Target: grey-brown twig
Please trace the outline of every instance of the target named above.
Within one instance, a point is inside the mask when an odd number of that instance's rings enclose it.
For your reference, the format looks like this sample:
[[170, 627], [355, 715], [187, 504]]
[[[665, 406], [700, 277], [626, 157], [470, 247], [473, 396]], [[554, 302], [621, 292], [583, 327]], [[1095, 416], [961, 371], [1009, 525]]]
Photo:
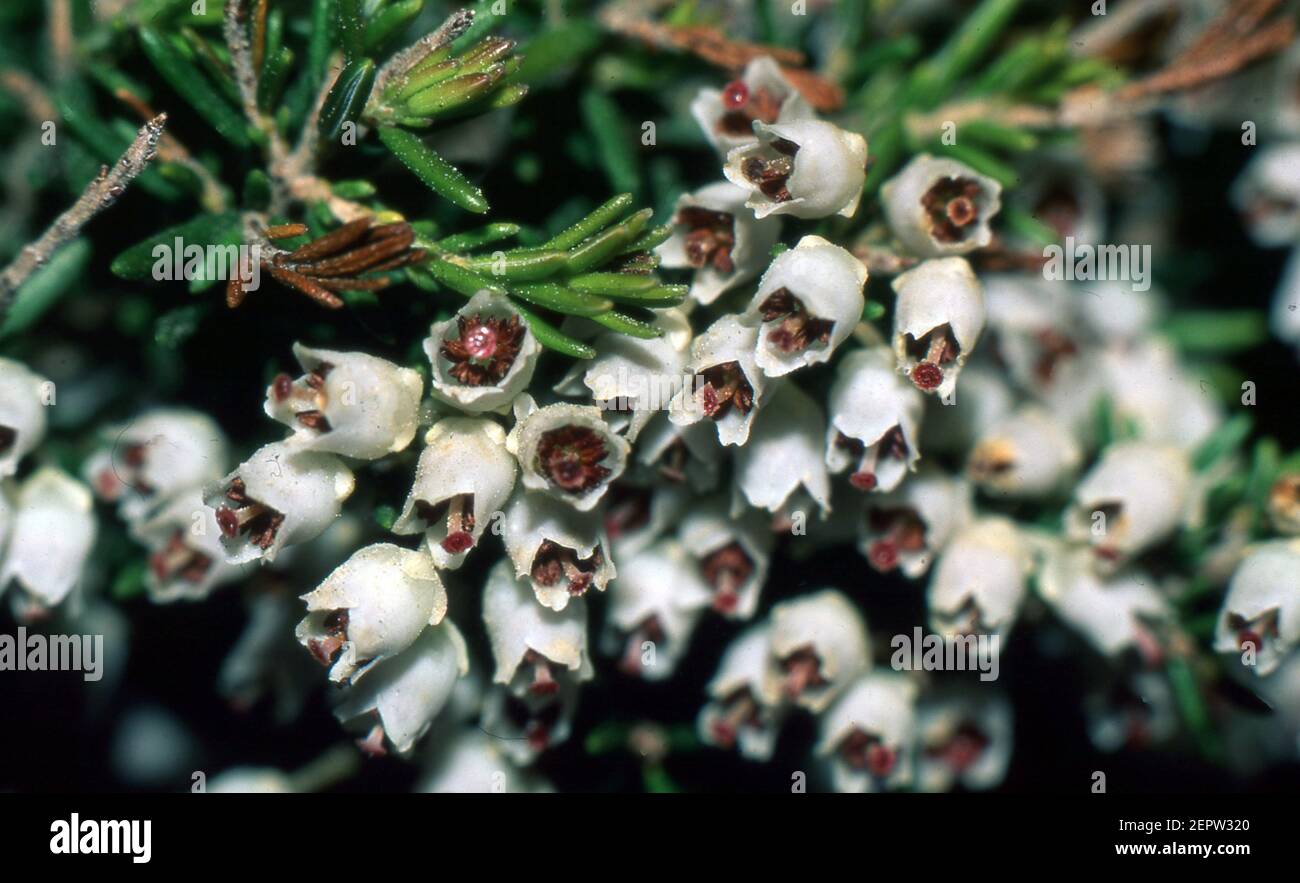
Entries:
[[0, 273], [0, 320], [6, 317], [16, 291], [31, 274], [47, 263], [56, 252], [74, 238], [94, 216], [114, 204], [154, 157], [166, 122], [166, 114], [161, 114], [142, 126], [131, 145], [112, 168], [102, 167], [99, 175], [88, 186], [72, 207], [59, 216], [37, 240], [23, 248], [16, 259]]

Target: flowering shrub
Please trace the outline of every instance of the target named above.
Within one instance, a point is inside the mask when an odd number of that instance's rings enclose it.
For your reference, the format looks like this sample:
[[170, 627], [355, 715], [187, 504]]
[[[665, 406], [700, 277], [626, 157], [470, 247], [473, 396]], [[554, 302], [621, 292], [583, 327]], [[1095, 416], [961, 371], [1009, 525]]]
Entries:
[[[243, 633], [194, 636], [225, 655], [217, 681], [185, 688], [223, 699], [252, 722], [310, 729], [323, 762], [276, 770], [218, 754], [210, 790], [310, 790], [416, 765], [418, 790], [701, 789], [778, 782], [839, 791], [988, 789], [1025, 783], [1018, 720], [1057, 715], [1104, 772], [1109, 752], [1179, 752], [1249, 783], [1263, 770], [1300, 760], [1300, 480], [1292, 348], [1300, 354], [1300, 117], [1294, 9], [1235, 0], [1120, 16], [1062, 3], [482, 1], [462, 10], [434, 0], [104, 0], [91, 4], [6, 3], [0, 70], [8, 154], [0, 279], [0, 589], [10, 621], [41, 630], [108, 634], [111, 660], [99, 703], [127, 702], [126, 660], [150, 647], [131, 623], [192, 608], [228, 625], [241, 590], [249, 603]], [[176, 790], [189, 786], [190, 765], [148, 774], [122, 760], [115, 784]], [[118, 733], [122, 745], [179, 743], [176, 721]], [[1070, 671], [1047, 713], [1034, 671]], [[1240, 243], [1293, 250], [1284, 271]], [[72, 203], [39, 237], [50, 204]]]

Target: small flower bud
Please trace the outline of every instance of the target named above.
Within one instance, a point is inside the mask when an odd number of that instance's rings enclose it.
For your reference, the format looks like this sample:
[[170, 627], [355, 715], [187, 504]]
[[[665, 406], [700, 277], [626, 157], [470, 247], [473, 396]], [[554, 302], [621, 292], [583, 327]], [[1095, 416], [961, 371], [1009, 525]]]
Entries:
[[42, 392], [48, 381], [28, 369], [25, 365], [7, 358], [0, 358], [0, 478], [13, 475], [23, 457], [39, 445], [44, 436], [47, 421], [46, 406]]
[[409, 647], [427, 626], [437, 625], [447, 613], [447, 596], [431, 558], [422, 551], [413, 551], [385, 543], [363, 547], [337, 568], [314, 591], [302, 596], [309, 614], [296, 626], [296, 638], [321, 664], [330, 666], [330, 681], [355, 683], [376, 664], [395, 656]]
[[771, 557], [772, 535], [758, 515], [750, 510], [737, 518], [731, 517], [722, 501], [715, 499], [696, 506], [685, 515], [678, 528], [677, 537], [693, 559], [698, 577], [702, 579], [711, 595], [709, 602], [714, 610], [730, 618], [744, 620], [752, 617], [757, 608], [760, 592], [766, 578]]
[[204, 503], [214, 509], [228, 561], [234, 565], [260, 559], [270, 563], [285, 546], [305, 542], [321, 534], [339, 514], [342, 503], [353, 491], [355, 484], [352, 472], [334, 455], [308, 451], [296, 451], [282, 442], [263, 446], [231, 473], [204, 492]]
[[[617, 656], [619, 670], [626, 675], [653, 681], [668, 679], [689, 646], [689, 641], [702, 613], [710, 603], [711, 591], [698, 574], [693, 561], [683, 546], [673, 540], [664, 540], [621, 561], [619, 576], [612, 582], [605, 635], [602, 641], [604, 652]], [[653, 655], [647, 658], [647, 643]]]
[[1082, 448], [1067, 428], [1049, 412], [1039, 406], [1023, 407], [987, 432], [974, 447], [967, 462], [967, 472], [974, 483], [991, 495], [1019, 498], [1039, 498], [1049, 496], [1074, 477], [1082, 460]]
[[383, 754], [385, 740], [401, 755], [409, 754], [417, 741], [427, 732], [434, 719], [450, 701], [457, 680], [468, 672], [469, 662], [465, 641], [453, 622], [446, 620], [423, 631], [417, 639], [401, 653], [378, 664], [364, 680], [348, 688], [334, 714], [342, 722], [358, 722], [371, 728], [361, 746], [368, 754]]
[[707, 688], [711, 700], [702, 708], [697, 720], [697, 730], [703, 743], [724, 749], [739, 748], [741, 755], [750, 760], [764, 762], [770, 759], [785, 715], [784, 707], [767, 703], [762, 690], [769, 663], [770, 627], [765, 623], [750, 627], [733, 640], [721, 659], [717, 670]]
[[982, 689], [940, 693], [923, 699], [918, 708], [919, 789], [931, 793], [949, 791], [957, 783], [970, 790], [987, 790], [1001, 785], [1010, 764], [1014, 738], [1012, 706], [1003, 695]]
[[840, 362], [829, 398], [830, 424], [826, 433], [825, 461], [833, 474], [852, 468], [850, 483], [862, 492], [889, 492], [898, 487], [907, 472], [915, 470], [920, 454], [918, 435], [924, 400], [915, 388], [898, 374], [893, 353], [885, 346], [853, 351]]
[[733, 511], [737, 510], [741, 498], [751, 506], [777, 512], [798, 488], [803, 487], [824, 513], [830, 510], [830, 482], [824, 458], [825, 419], [820, 407], [794, 384], [787, 383], [778, 387], [771, 398], [771, 407], [756, 424], [747, 444], [735, 453]]
[[777, 256], [764, 274], [750, 303], [746, 320], [760, 324], [755, 361], [768, 377], [779, 377], [805, 366], [827, 361], [861, 319], [864, 306], [863, 290], [868, 274], [864, 264], [847, 251], [818, 236], [802, 237], [796, 247]]
[[0, 594], [15, 580], [22, 593], [11, 599], [17, 615], [25, 619], [58, 606], [79, 583], [97, 532], [92, 495], [87, 487], [55, 467], [43, 467], [29, 476], [17, 489], [7, 552], [0, 570]]
[[814, 118], [813, 109], [783, 74], [779, 66], [771, 57], [761, 56], [750, 61], [740, 78], [728, 83], [722, 90], [702, 88], [691, 102], [690, 111], [710, 143], [723, 154], [738, 146], [755, 142], [753, 122], [772, 123]]
[[603, 591], [617, 572], [607, 552], [608, 544], [599, 513], [577, 511], [542, 494], [517, 493], [506, 507], [503, 523], [503, 539], [517, 576], [528, 581], [541, 605], [556, 611], [564, 610], [571, 598], [580, 597], [590, 590]]
[[781, 230], [780, 218], [757, 219], [745, 204], [749, 191], [723, 180], [679, 197], [673, 214], [673, 235], [655, 250], [664, 268], [673, 269], [693, 268], [694, 272], [689, 294], [694, 303], [705, 305], [713, 303], [721, 295], [758, 275], [769, 262], [771, 251], [779, 239]]
[[406, 449], [416, 432], [423, 382], [418, 372], [364, 353], [314, 349], [295, 342], [293, 352], [305, 373], [295, 381], [286, 374], [279, 374], [268, 388], [264, 409], [268, 416], [295, 430], [289, 441], [291, 447], [371, 460]]
[[748, 439], [754, 416], [762, 404], [766, 378], [756, 364], [758, 328], [741, 323], [739, 316], [723, 315], [693, 341], [688, 365], [694, 376], [692, 388], [681, 390], [671, 401], [670, 420], [678, 426], [689, 426], [707, 418], [717, 425], [717, 439], [724, 445], [744, 445]]
[[967, 482], [951, 478], [936, 469], [923, 469], [894, 492], [870, 497], [866, 504], [863, 530], [859, 534], [858, 547], [872, 568], [880, 572], [888, 572], [897, 567], [908, 578], [918, 578], [928, 570], [934, 559], [945, 547], [953, 533], [965, 525], [972, 517], [971, 488]]
[[723, 173], [731, 183], [750, 191], [745, 205], [760, 219], [775, 214], [787, 214], [801, 218], [821, 218], [836, 214], [851, 218], [856, 213], [865, 180], [867, 142], [863, 136], [823, 121], [808, 119], [773, 125], [755, 122], [756, 143], [735, 147], [729, 151]]
[[1000, 209], [1001, 184], [958, 161], [921, 154], [912, 159], [897, 175], [882, 186], [881, 195], [887, 220], [894, 235], [909, 251], [922, 258], [963, 254], [988, 245], [992, 237], [988, 222]]
[[1098, 568], [1113, 571], [1122, 563], [1169, 537], [1183, 520], [1191, 492], [1190, 466], [1186, 454], [1176, 448], [1142, 442], [1122, 442], [1110, 446], [1076, 489], [1073, 504], [1066, 516], [1067, 533], [1072, 539], [1086, 541], [1091, 545]]
[[895, 278], [891, 286], [897, 294], [894, 316], [893, 345], [900, 371], [909, 376], [918, 389], [947, 398], [956, 388], [957, 377], [979, 338], [985, 323], [985, 307], [980, 284], [965, 259], [953, 257], [927, 261]]
[[841, 691], [872, 664], [866, 626], [857, 610], [843, 594], [833, 589], [826, 589], [777, 604], [772, 610], [768, 665], [763, 686], [765, 700], [773, 704], [785, 700], [818, 714], [824, 711]]
[[473, 296], [452, 318], [432, 325], [423, 347], [431, 363], [431, 394], [465, 412], [506, 411], [517, 395], [527, 388], [534, 372], [541, 348], [527, 323], [506, 297], [483, 291]]
[[471, 550], [479, 542], [495, 513], [502, 510], [514, 487], [517, 471], [516, 461], [505, 448], [505, 432], [492, 420], [481, 418], [446, 417], [435, 423], [425, 436], [426, 445], [419, 458], [414, 482], [401, 513], [392, 526], [393, 533], [406, 535], [423, 532], [435, 566], [453, 570], [460, 567]]
[[932, 629], [946, 637], [990, 635], [1006, 636], [1015, 620], [1025, 594], [1026, 580], [1032, 564], [1031, 556], [1018, 528], [1010, 520], [999, 517], [986, 517], [970, 523], [954, 535], [937, 562], [928, 587], [927, 600]]
[[1249, 649], [1253, 654], [1255, 675], [1264, 676], [1273, 672], [1300, 642], [1300, 540], [1280, 540], [1260, 544], [1243, 560], [1232, 577], [1220, 612], [1215, 638], [1215, 651], [1240, 655]]
[[839, 793], [865, 793], [902, 787], [912, 780], [912, 756], [916, 725], [915, 700], [917, 691], [915, 683], [906, 676], [891, 670], [864, 674], [852, 683], [822, 718], [817, 754], [829, 759], [833, 786]]
[[600, 500], [610, 483], [619, 477], [625, 470], [630, 447], [626, 439], [612, 431], [603, 419], [600, 408], [563, 403], [537, 408], [531, 397], [523, 393], [515, 403], [516, 424], [506, 439], [506, 447], [518, 460], [522, 469], [522, 483], [527, 488], [541, 491], [581, 511], [591, 510]]

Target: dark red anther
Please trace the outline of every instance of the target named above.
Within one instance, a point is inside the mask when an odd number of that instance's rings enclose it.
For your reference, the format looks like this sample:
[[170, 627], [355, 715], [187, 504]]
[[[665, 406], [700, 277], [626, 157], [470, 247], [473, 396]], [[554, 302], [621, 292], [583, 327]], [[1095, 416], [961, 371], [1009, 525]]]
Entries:
[[722, 100], [725, 107], [729, 110], [738, 110], [744, 107], [749, 102], [750, 94], [748, 86], [741, 80], [735, 80], [726, 85], [722, 94]]

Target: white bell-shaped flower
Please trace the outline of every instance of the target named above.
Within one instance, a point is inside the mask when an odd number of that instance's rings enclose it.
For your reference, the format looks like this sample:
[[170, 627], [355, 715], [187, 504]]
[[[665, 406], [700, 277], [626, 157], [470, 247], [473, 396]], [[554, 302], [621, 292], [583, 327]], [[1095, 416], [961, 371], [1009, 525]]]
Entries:
[[602, 644], [604, 652], [617, 657], [619, 668], [624, 674], [653, 681], [671, 678], [678, 662], [688, 649], [691, 635], [710, 601], [711, 592], [700, 576], [690, 555], [680, 543], [668, 538], [622, 560], [618, 577], [611, 583], [607, 622]]
[[539, 603], [550, 609], [562, 611], [572, 598], [580, 597], [590, 590], [603, 591], [617, 572], [608, 550], [608, 542], [599, 513], [578, 511], [544, 495], [517, 492], [507, 505], [502, 523], [502, 537], [517, 576], [530, 583]]
[[1007, 379], [1005, 370], [995, 368], [978, 359], [962, 371], [962, 389], [947, 397], [932, 397], [928, 399], [921, 430], [921, 449], [930, 454], [949, 454], [965, 456], [978, 438], [1013, 412], [1019, 400], [1018, 392], [1012, 388]]
[[997, 635], [1005, 638], [1017, 616], [1026, 591], [1026, 580], [1032, 564], [1030, 551], [1018, 528], [1008, 519], [994, 516], [978, 519], [963, 527], [950, 540], [932, 572], [927, 594], [927, 604], [932, 628], [943, 637]]
[[763, 684], [764, 700], [773, 705], [785, 699], [816, 713], [824, 711], [840, 692], [871, 665], [869, 638], [865, 622], [851, 602], [841, 593], [833, 589], [824, 589], [776, 605], [772, 610], [768, 662]]
[[890, 229], [907, 250], [922, 258], [964, 254], [988, 245], [992, 238], [989, 222], [1001, 207], [1001, 185], [996, 181], [955, 160], [922, 154], [915, 157], [898, 173], [881, 187], [881, 197]]
[[966, 481], [950, 477], [937, 469], [923, 469], [894, 492], [868, 498], [858, 541], [858, 548], [875, 570], [885, 573], [897, 568], [906, 576], [915, 579], [924, 574], [955, 532], [969, 522], [972, 516], [971, 487]]
[[418, 426], [423, 382], [418, 372], [362, 352], [343, 352], [311, 348], [295, 342], [293, 352], [305, 373], [296, 380], [283, 373], [276, 376], [268, 388], [264, 409], [267, 415], [294, 430], [288, 442], [293, 447], [370, 460], [403, 450], [410, 444]]
[[507, 687], [496, 686], [489, 690], [484, 701], [479, 727], [500, 741], [502, 751], [512, 763], [522, 766], [530, 764], [545, 751], [565, 742], [571, 734], [580, 692], [578, 685], [568, 678], [561, 678], [554, 692], [536, 694], [530, 693], [517, 694]]
[[829, 398], [830, 424], [826, 433], [825, 461], [833, 474], [852, 468], [850, 483], [860, 491], [890, 492], [897, 488], [909, 471], [915, 471], [920, 456], [919, 431], [924, 402], [920, 393], [898, 373], [894, 356], [888, 347], [878, 346], [854, 351], [841, 360]]
[[434, 424], [425, 436], [425, 445], [417, 464], [414, 483], [401, 512], [392, 527], [393, 532], [402, 535], [423, 533], [435, 566], [452, 570], [459, 568], [510, 497], [517, 475], [516, 461], [505, 447], [506, 433], [498, 424], [487, 418], [446, 417]]
[[1191, 471], [1187, 455], [1177, 448], [1137, 441], [1128, 441], [1110, 445], [1076, 488], [1073, 503], [1066, 515], [1066, 529], [1070, 538], [1091, 544], [1098, 567], [1110, 570], [1169, 537], [1183, 521], [1192, 491]]
[[786, 712], [784, 704], [768, 702], [763, 691], [769, 665], [770, 627], [766, 622], [747, 628], [728, 646], [707, 689], [710, 698], [697, 717], [697, 730], [702, 742], [723, 749], [738, 748], [743, 757], [763, 763], [771, 758]]
[[97, 533], [92, 494], [87, 487], [57, 468], [44, 467], [31, 474], [19, 487], [15, 495], [8, 546], [0, 572], [0, 594], [13, 582], [23, 594], [12, 599], [15, 610], [42, 611], [56, 607], [67, 598], [80, 581]]
[[1082, 449], [1072, 433], [1052, 413], [1038, 406], [1028, 404], [987, 432], [976, 444], [967, 461], [967, 472], [974, 483], [990, 495], [1017, 498], [1039, 498], [1050, 496], [1075, 476], [1082, 460]]
[[1108, 348], [1101, 353], [1098, 365], [1102, 389], [1108, 401], [1112, 418], [1118, 425], [1132, 424], [1138, 437], [1147, 442], [1166, 443], [1190, 450], [1207, 439], [1224, 420], [1223, 409], [1214, 390], [1203, 387], [1200, 377], [1182, 365], [1173, 346], [1160, 338], [1149, 338], [1133, 346]]
[[652, 324], [663, 333], [658, 338], [642, 339], [615, 332], [603, 333], [594, 340], [597, 356], [589, 361], [577, 363], [555, 389], [563, 395], [590, 395], [604, 413], [611, 426], [622, 431], [628, 442], [635, 442], [646, 425], [657, 413], [667, 410], [674, 396], [686, 385], [683, 380], [692, 333], [686, 314], [677, 308], [658, 311]]
[[1167, 676], [1162, 672], [1142, 670], [1086, 697], [1083, 704], [1090, 741], [1099, 751], [1144, 750], [1168, 741], [1181, 731], [1185, 726]]
[[696, 505], [684, 515], [677, 530], [677, 537], [694, 561], [697, 572], [711, 594], [709, 601], [714, 610], [730, 618], [745, 620], [754, 616], [762, 587], [766, 580], [773, 543], [772, 534], [762, 517], [752, 510], [733, 518], [722, 499], [714, 498]]
[[[686, 487], [697, 493], [706, 493], [716, 489], [719, 483], [719, 462], [723, 456], [717, 433], [709, 420], [679, 426], [668, 412], [651, 419], [638, 439], [634, 452], [638, 473], [642, 476], [651, 475], [656, 482], [665, 481]], [[695, 383], [695, 378], [684, 378], [684, 382]], [[676, 396], [669, 408], [675, 407]]]
[[688, 366], [693, 375], [692, 386], [677, 393], [670, 405], [670, 420], [678, 426], [690, 426], [706, 419], [716, 424], [718, 440], [724, 445], [744, 445], [748, 439], [755, 414], [762, 405], [767, 379], [756, 363], [759, 328], [743, 323], [739, 317], [729, 314], [722, 316], [693, 341]]
[[862, 135], [842, 129], [829, 122], [808, 119], [770, 125], [758, 122], [753, 125], [757, 142], [736, 147], [728, 152], [723, 172], [728, 181], [750, 192], [745, 204], [760, 219], [776, 214], [787, 214], [801, 218], [822, 218], [836, 214], [851, 218], [856, 212], [864, 186], [868, 144]]
[[439, 624], [447, 612], [447, 595], [431, 558], [423, 550], [415, 551], [382, 542], [361, 548], [335, 570], [314, 590], [303, 596], [308, 613], [295, 629], [297, 639], [321, 664], [330, 666], [330, 681], [355, 683], [375, 665], [400, 653], [410, 646], [426, 627]]
[[458, 794], [463, 793], [540, 793], [553, 791], [546, 783], [529, 772], [517, 769], [506, 754], [504, 743], [484, 733], [478, 727], [468, 727], [459, 731], [449, 739], [434, 746], [428, 763], [414, 789], [418, 793]]
[[1013, 711], [1010, 702], [1000, 693], [982, 688], [978, 690], [946, 691], [923, 697], [918, 706], [918, 789], [931, 793], [950, 791], [957, 783], [968, 790], [987, 790], [1001, 785], [1010, 764], [1014, 740]]
[[453, 622], [446, 620], [423, 631], [417, 639], [401, 653], [378, 664], [364, 680], [348, 688], [334, 713], [339, 720], [370, 728], [361, 748], [369, 754], [384, 754], [386, 741], [399, 755], [407, 755], [451, 699], [457, 680], [468, 672], [469, 662], [465, 641]]
[[866, 266], [849, 252], [818, 236], [807, 235], [795, 247], [779, 254], [765, 272], [749, 305], [746, 321], [760, 324], [755, 362], [768, 377], [779, 377], [809, 365], [828, 361], [834, 351], [850, 334], [861, 318], [864, 306], [863, 288], [869, 275]]
[[14, 475], [20, 461], [40, 444], [46, 430], [47, 418], [46, 408], [53, 403], [53, 384], [18, 362], [7, 358], [0, 358], [0, 478]]
[[484, 291], [476, 294], [450, 319], [433, 324], [422, 346], [431, 363], [431, 392], [436, 398], [466, 412], [507, 411], [516, 396], [527, 388], [534, 372], [541, 348], [527, 323], [507, 297]]
[[721, 90], [702, 87], [691, 102], [690, 111], [711, 145], [724, 155], [735, 147], [754, 142], [753, 122], [771, 123], [814, 118], [813, 109], [783, 74], [779, 65], [770, 56], [760, 56], [751, 60], [739, 78], [729, 83]]
[[497, 563], [489, 573], [483, 592], [483, 616], [495, 662], [493, 683], [506, 686], [516, 696], [548, 697], [558, 693], [563, 680], [575, 684], [591, 679], [594, 673], [588, 652], [586, 604], [577, 598], [560, 611], [549, 609], [538, 604], [527, 581], [515, 578], [507, 561]]
[[900, 788], [912, 780], [913, 755], [916, 735], [916, 683], [907, 676], [894, 671], [873, 671], [860, 677], [850, 684], [822, 718], [816, 754], [829, 760], [832, 784], [839, 793], [865, 793]]
[[669, 269], [693, 269], [694, 273], [689, 292], [692, 301], [704, 305], [712, 304], [724, 293], [757, 276], [768, 265], [771, 251], [780, 238], [781, 226], [779, 217], [757, 218], [744, 206], [749, 193], [726, 180], [680, 196], [673, 211], [673, 235], [655, 250], [663, 267]]
[[580, 511], [590, 511], [599, 501], [610, 484], [620, 476], [626, 468], [630, 447], [627, 440], [613, 431], [603, 418], [601, 408], [561, 403], [538, 408], [530, 395], [523, 394], [515, 402], [515, 424], [506, 440], [506, 447], [521, 464], [523, 487], [544, 493]]
[[1102, 655], [1113, 658], [1130, 649], [1136, 650], [1146, 662], [1154, 666], [1162, 662], [1162, 654], [1156, 636], [1156, 626], [1172, 619], [1172, 611], [1150, 574], [1136, 570], [1127, 570], [1108, 579], [1096, 574], [1088, 550], [1061, 547], [1049, 554], [1039, 573], [1038, 580], [1040, 594], [1066, 623], [1076, 630]]
[[338, 516], [343, 502], [355, 488], [354, 476], [343, 462], [331, 454], [295, 450], [282, 442], [263, 446], [232, 472], [204, 491], [204, 503], [215, 510], [227, 559], [232, 565], [260, 559], [270, 563], [285, 546], [306, 542], [321, 534]]
[[103, 436], [112, 446], [89, 458], [83, 474], [101, 499], [119, 502], [119, 512], [130, 522], [149, 516], [151, 509], [218, 479], [228, 468], [229, 454], [225, 434], [210, 416], [198, 412], [181, 409], [162, 409], [143, 414], [126, 425], [108, 430]]
[[687, 488], [677, 483], [647, 483], [620, 482], [613, 486], [603, 512], [603, 520], [606, 533], [612, 545], [613, 556], [617, 561], [638, 553], [653, 543], [678, 523], [695, 502]]
[[824, 457], [825, 418], [820, 407], [792, 382], [778, 387], [770, 398], [770, 406], [756, 423], [747, 444], [737, 450], [735, 457], [733, 511], [739, 511], [741, 498], [751, 506], [775, 512], [802, 486], [824, 513], [830, 510], [830, 482]]
[[1263, 247], [1291, 246], [1300, 241], [1300, 142], [1292, 141], [1261, 146], [1232, 186], [1231, 198], [1238, 211], [1242, 213], [1249, 234], [1255, 243]]
[[151, 600], [156, 603], [203, 600], [217, 587], [243, 579], [247, 574], [245, 568], [227, 562], [221, 542], [222, 535], [213, 510], [204, 505], [201, 490], [196, 487], [176, 496], [131, 529], [133, 536], [145, 544], [150, 551], [145, 578], [145, 586]]
[[894, 314], [893, 345], [900, 371], [909, 376], [918, 389], [948, 398], [955, 389], [958, 375], [978, 340], [985, 324], [985, 307], [980, 283], [966, 259], [953, 257], [926, 261], [896, 277], [892, 286], [897, 295]]
[[1300, 643], [1300, 540], [1280, 540], [1261, 544], [1249, 553], [1232, 576], [1219, 616], [1215, 639], [1216, 652], [1238, 654], [1245, 663], [1250, 661], [1257, 676], [1269, 675]]

